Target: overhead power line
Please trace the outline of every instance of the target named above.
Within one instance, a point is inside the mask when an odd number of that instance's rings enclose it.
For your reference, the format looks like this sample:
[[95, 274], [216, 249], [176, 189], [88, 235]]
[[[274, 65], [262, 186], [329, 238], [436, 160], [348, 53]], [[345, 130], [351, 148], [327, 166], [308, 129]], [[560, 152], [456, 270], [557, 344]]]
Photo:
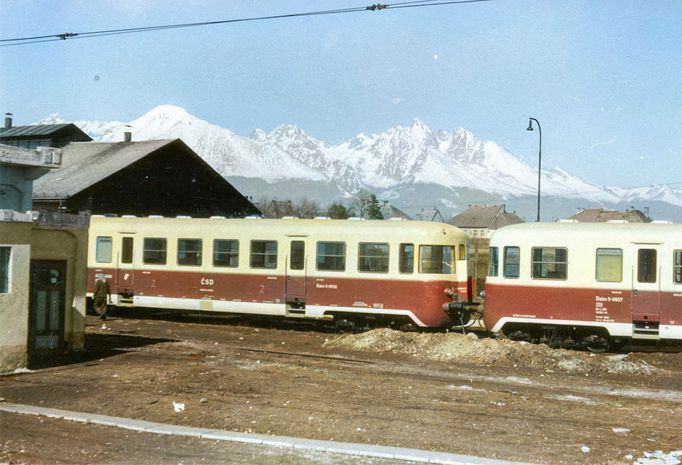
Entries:
[[494, 0], [416, 0], [386, 4], [378, 3], [365, 6], [284, 14], [208, 21], [162, 25], [79, 32], [69, 32], [16, 38], [0, 39], [0, 47], [24, 45], [48, 42], [126, 34], [185, 28], [208, 26], [235, 23], [314, 16], [366, 12], [370, 11], [375, 12], [390, 9], [415, 8], [420, 7], [489, 2]]

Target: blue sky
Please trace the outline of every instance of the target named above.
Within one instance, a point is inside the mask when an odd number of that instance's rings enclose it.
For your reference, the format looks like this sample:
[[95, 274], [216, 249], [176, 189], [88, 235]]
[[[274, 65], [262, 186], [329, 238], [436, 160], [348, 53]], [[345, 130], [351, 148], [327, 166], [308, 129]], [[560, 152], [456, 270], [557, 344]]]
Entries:
[[[280, 124], [296, 124], [312, 135], [336, 144], [361, 132], [378, 132], [420, 118], [434, 130], [464, 127], [480, 138], [497, 142], [533, 166], [537, 164], [538, 134], [526, 132], [529, 115], [541, 120], [543, 132], [543, 167], [558, 167], [593, 182], [626, 187], [657, 183], [682, 188], [682, 36], [679, 32], [682, 1], [537, 1], [497, 0], [492, 2], [275, 20], [53, 42], [0, 48], [0, 112], [13, 112], [16, 124], [29, 124], [56, 112], [70, 120], [133, 120], [160, 104], [176, 104], [201, 118], [248, 136], [257, 128], [269, 130]], [[20, 1], [0, 0], [0, 38], [5, 38], [246, 17], [368, 5], [376, 1], [316, 0], [205, 1], [199, 0], [80, 0]]]

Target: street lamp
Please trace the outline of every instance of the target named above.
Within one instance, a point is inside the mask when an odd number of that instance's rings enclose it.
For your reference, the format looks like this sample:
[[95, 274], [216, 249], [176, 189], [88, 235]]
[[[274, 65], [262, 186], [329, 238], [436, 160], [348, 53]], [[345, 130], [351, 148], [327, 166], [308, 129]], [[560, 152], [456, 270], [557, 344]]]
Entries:
[[536, 221], [540, 223], [540, 206], [541, 184], [541, 157], [542, 139], [542, 135], [541, 126], [538, 120], [531, 117], [529, 120], [529, 125], [527, 129], [529, 131], [533, 131], [533, 121], [537, 124], [539, 135], [538, 175], [537, 203], [537, 217]]

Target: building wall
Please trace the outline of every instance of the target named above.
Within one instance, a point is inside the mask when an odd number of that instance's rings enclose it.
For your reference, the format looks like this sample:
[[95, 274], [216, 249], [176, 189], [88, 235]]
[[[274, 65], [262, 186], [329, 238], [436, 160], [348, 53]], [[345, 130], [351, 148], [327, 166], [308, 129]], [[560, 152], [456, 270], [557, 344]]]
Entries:
[[65, 260], [67, 264], [67, 285], [65, 299], [66, 304], [64, 325], [65, 331], [64, 337], [69, 349], [83, 349], [86, 307], [86, 275], [87, 245], [87, 230], [83, 229], [77, 230], [70, 230], [48, 229], [34, 226], [31, 239], [32, 244], [31, 251], [31, 260]]
[[65, 305], [64, 337], [69, 349], [84, 349], [86, 266], [87, 229], [73, 230], [49, 229], [27, 222], [0, 222], [0, 246], [11, 246], [10, 265], [10, 293], [0, 294], [0, 373], [6, 373], [28, 365], [28, 353], [30, 289], [30, 260], [65, 260], [67, 265]]
[[32, 180], [27, 180], [25, 177], [26, 168], [21, 168], [9, 166], [0, 166], [0, 209], [20, 211], [26, 211], [31, 209], [32, 199]]
[[10, 270], [9, 293], [0, 294], [0, 373], [10, 372], [18, 368], [26, 367], [27, 361], [28, 317], [29, 297], [29, 277], [31, 250], [30, 242], [31, 230], [31, 223], [0, 222], [0, 246], [11, 246], [9, 266]]

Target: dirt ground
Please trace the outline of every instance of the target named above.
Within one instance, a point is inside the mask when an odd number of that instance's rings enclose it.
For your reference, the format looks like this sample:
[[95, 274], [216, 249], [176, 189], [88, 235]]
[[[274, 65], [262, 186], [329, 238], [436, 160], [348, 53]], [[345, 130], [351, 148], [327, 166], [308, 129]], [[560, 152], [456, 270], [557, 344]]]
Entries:
[[[8, 402], [226, 430], [416, 448], [542, 464], [627, 464], [653, 450], [682, 450], [682, 355], [677, 347], [665, 352], [640, 347], [636, 351], [599, 355], [452, 333], [416, 333], [380, 329], [358, 334], [343, 334], [324, 327], [244, 318], [221, 319], [198, 316], [141, 319], [139, 313], [104, 322], [87, 317], [86, 353], [76, 354], [65, 364], [0, 378], [0, 396]], [[124, 443], [133, 444], [110, 429], [53, 420], [19, 419], [17, 415], [1, 414], [0, 419], [0, 463], [121, 463], [113, 436]], [[232, 447], [220, 444], [207, 448], [187, 439], [180, 454], [165, 456], [162, 448], [150, 461], [161, 463], [215, 463], [216, 454], [202, 451]], [[44, 441], [18, 434], [20, 423], [27, 432], [41, 428], [51, 432]], [[314, 458], [288, 457], [271, 463], [323, 463]], [[243, 458], [226, 463], [257, 463], [250, 450], [235, 456]], [[58, 438], [84, 438], [84, 447], [74, 449], [73, 441]], [[176, 413], [172, 402], [185, 403], [185, 410]]]

